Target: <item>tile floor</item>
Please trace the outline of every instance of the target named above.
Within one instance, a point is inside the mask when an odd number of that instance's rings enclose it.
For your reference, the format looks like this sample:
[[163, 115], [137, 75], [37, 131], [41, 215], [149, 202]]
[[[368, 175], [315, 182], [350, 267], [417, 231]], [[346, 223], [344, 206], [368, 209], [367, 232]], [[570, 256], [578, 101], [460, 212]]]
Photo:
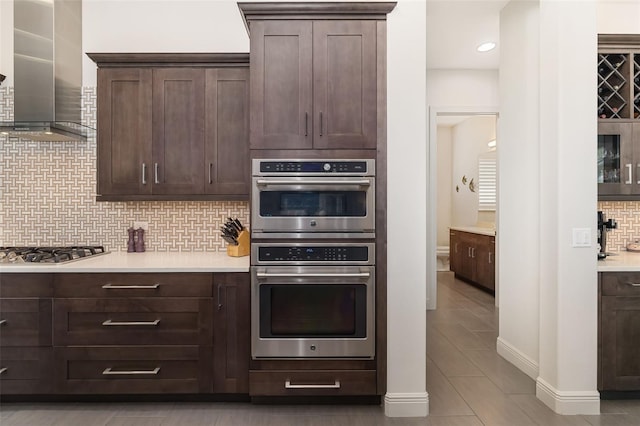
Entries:
[[497, 355], [495, 348], [498, 324], [498, 316], [493, 297], [454, 278], [451, 272], [438, 272], [438, 309], [427, 313], [427, 388], [430, 399], [430, 416], [426, 418], [386, 418], [379, 406], [307, 406], [253, 405], [245, 403], [139, 403], [1, 404], [0, 409], [0, 426], [280, 426], [507, 426], [640, 426], [640, 401], [602, 401], [600, 416], [558, 416], [536, 399], [534, 381]]

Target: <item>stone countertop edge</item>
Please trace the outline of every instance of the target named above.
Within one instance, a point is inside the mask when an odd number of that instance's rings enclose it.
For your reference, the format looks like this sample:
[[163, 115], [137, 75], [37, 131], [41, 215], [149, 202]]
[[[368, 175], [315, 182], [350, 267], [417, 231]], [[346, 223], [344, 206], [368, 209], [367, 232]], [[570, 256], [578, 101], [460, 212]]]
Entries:
[[604, 260], [598, 260], [598, 272], [640, 272], [640, 252], [636, 252], [618, 251], [620, 252], [615, 252], [611, 255], [607, 256]]
[[239, 257], [230, 257], [224, 252], [149, 252], [139, 253], [111, 252], [106, 254], [65, 263], [55, 264], [0, 264], [0, 273], [133, 273], [210, 272], [248, 272], [250, 265], [249, 256]]
[[495, 236], [497, 232], [493, 228], [473, 226], [451, 226], [449, 229], [451, 230], [465, 232], [478, 234], [490, 236]]

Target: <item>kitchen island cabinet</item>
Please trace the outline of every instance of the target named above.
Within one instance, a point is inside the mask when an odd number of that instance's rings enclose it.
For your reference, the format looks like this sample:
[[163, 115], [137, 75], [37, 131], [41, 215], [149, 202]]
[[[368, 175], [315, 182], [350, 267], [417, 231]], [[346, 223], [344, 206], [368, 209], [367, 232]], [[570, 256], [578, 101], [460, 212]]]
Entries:
[[90, 53], [90, 57], [98, 64], [98, 201], [157, 200], [245, 200], [249, 198], [248, 119], [248, 54], [124, 54]]
[[484, 233], [470, 232], [466, 232], [455, 228], [450, 229], [450, 269], [455, 275], [493, 294], [495, 293], [495, 235], [491, 235], [491, 232], [484, 231]]

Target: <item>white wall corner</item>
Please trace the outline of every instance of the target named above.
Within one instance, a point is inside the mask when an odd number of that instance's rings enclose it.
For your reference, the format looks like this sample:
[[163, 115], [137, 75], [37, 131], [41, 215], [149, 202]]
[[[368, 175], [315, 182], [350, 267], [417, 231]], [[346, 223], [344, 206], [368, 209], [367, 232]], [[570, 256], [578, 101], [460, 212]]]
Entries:
[[536, 383], [536, 396], [557, 414], [566, 415], [600, 415], [600, 396], [598, 391], [561, 391], [556, 389], [541, 378], [537, 378]]
[[515, 366], [535, 381], [538, 377], [539, 373], [539, 364], [500, 337], [498, 337], [496, 345], [497, 353]]
[[429, 400], [427, 392], [422, 392], [418, 393], [386, 393], [384, 400], [384, 405], [385, 415], [388, 417], [426, 417], [429, 412]]

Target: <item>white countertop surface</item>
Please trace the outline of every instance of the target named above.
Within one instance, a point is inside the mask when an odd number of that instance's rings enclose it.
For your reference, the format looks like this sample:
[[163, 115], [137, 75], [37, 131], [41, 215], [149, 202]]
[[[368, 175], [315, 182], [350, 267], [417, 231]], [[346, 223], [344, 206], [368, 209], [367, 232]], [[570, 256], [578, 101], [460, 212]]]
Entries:
[[483, 227], [473, 226], [451, 226], [449, 230], [454, 230], [478, 234], [490, 236], [495, 236], [496, 232], [494, 228]]
[[608, 256], [603, 260], [598, 260], [598, 272], [629, 272], [640, 271], [640, 252], [636, 252], [620, 251]]
[[0, 273], [95, 273], [118, 272], [248, 272], [250, 264], [249, 256], [239, 257], [233, 257], [227, 256], [226, 252], [150, 252], [138, 253], [112, 252], [107, 254], [60, 264], [35, 264], [31, 263], [13, 264], [0, 264]]

